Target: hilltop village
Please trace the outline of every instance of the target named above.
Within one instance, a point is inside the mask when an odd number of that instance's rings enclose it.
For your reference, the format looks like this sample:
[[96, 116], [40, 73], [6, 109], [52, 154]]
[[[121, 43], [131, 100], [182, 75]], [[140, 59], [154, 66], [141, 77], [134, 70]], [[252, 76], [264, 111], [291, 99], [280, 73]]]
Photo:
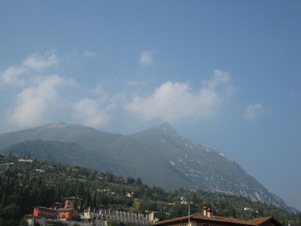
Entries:
[[1, 191], [0, 225], [105, 225], [156, 225], [160, 226], [175, 225], [186, 225], [197, 226], [201, 223], [205, 225], [221, 225], [230, 223], [234, 225], [288, 225], [298, 225], [301, 215], [289, 213], [276, 207], [252, 201], [246, 197], [240, 197], [207, 192], [200, 190], [193, 190], [179, 189], [168, 192], [157, 186], [150, 187], [144, 184], [140, 178], [124, 178], [115, 176], [108, 172], [104, 173], [95, 170], [46, 161], [40, 161], [25, 157], [18, 157], [11, 154], [7, 156], [1, 155], [0, 160], [1, 167], [0, 172]]

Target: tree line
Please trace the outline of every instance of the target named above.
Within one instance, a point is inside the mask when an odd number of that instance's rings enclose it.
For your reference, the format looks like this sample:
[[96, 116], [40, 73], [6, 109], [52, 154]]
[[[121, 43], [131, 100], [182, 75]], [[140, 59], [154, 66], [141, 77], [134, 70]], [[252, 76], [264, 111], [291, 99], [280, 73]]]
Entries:
[[279, 221], [285, 225], [300, 225], [300, 214], [290, 213], [284, 210], [258, 202], [254, 202], [249, 198], [223, 194], [200, 190], [190, 190], [182, 188], [171, 191], [166, 191], [160, 187], [154, 186], [151, 187], [144, 184], [140, 178], [135, 179], [130, 177], [126, 178], [120, 178], [108, 172], [105, 173], [85, 168], [46, 161], [19, 162], [16, 156], [11, 155], [9, 156], [1, 156], [0, 163], [14, 162], [8, 168], [4, 164], [0, 169], [0, 226], [17, 225], [26, 225], [23, 219], [25, 214], [32, 214], [33, 207], [40, 206], [51, 207], [55, 201], [63, 203], [65, 197], [76, 197], [81, 200], [80, 208], [75, 201], [74, 208], [80, 212], [89, 207], [96, 208], [127, 211], [141, 213], [145, 213], [151, 211], [157, 211], [157, 217], [161, 220], [187, 215], [189, 205], [191, 213], [201, 212], [204, 205], [208, 205], [212, 206], [214, 215], [244, 219], [251, 219], [256, 217], [272, 215]]

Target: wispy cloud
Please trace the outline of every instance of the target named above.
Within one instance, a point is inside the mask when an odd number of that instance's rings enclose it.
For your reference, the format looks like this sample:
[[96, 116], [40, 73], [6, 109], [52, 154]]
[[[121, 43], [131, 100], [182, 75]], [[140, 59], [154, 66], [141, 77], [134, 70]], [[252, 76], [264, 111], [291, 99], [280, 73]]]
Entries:
[[136, 114], [145, 120], [149, 120], [159, 118], [165, 121], [173, 121], [185, 118], [205, 118], [210, 117], [216, 113], [216, 111], [220, 106], [224, 98], [229, 97], [229, 89], [231, 87], [231, 78], [229, 74], [220, 70], [215, 70], [213, 75], [210, 79], [202, 81], [202, 85], [199, 91], [195, 93], [192, 92], [189, 83], [184, 83], [167, 81], [155, 90], [152, 94], [145, 98], [137, 96], [129, 103], [125, 106], [128, 111]]
[[110, 95], [103, 89], [101, 85], [98, 85], [92, 92], [98, 97], [94, 98], [85, 98], [78, 101], [73, 104], [73, 111], [72, 116], [73, 120], [84, 125], [95, 127], [100, 127], [107, 124], [111, 121], [111, 115], [110, 117], [111, 112], [117, 108], [123, 103], [125, 98], [123, 94]]
[[23, 61], [22, 66], [26, 67], [33, 70], [38, 71], [46, 68], [53, 65], [57, 64], [58, 62], [57, 56], [53, 53], [46, 53], [43, 55], [41, 55], [36, 53], [29, 56]]
[[131, 81], [127, 81], [126, 84], [129, 86], [140, 86], [145, 84], [145, 82], [143, 81], [133, 80], [129, 80]]
[[154, 50], [145, 50], [147, 51], [143, 51], [141, 54], [139, 59], [140, 63], [140, 64], [145, 65], [151, 65], [153, 62], [153, 56], [155, 52]]
[[[167, 81], [156, 88], [152, 93], [147, 96], [142, 96], [137, 93], [131, 94], [133, 98], [126, 103], [126, 94], [122, 93], [107, 93], [100, 84], [89, 93], [95, 98], [79, 96], [77, 100], [70, 100], [67, 111], [71, 115], [74, 122], [94, 127], [100, 127], [109, 123], [118, 108], [124, 108], [127, 112], [135, 115], [145, 120], [160, 119], [166, 121], [175, 121], [187, 118], [205, 119], [214, 116], [218, 111], [225, 100], [233, 95], [233, 89], [231, 76], [226, 72], [216, 69], [210, 78], [200, 81], [200, 88], [196, 91], [192, 91], [191, 83], [187, 82], [181, 82]], [[33, 126], [45, 122], [45, 120], [53, 120], [51, 113], [63, 105], [64, 96], [61, 92], [60, 88], [64, 87], [77, 86], [76, 82], [71, 79], [67, 79], [59, 75], [48, 74], [52, 67], [59, 63], [58, 57], [53, 53], [46, 53], [42, 54], [32, 54], [27, 57], [18, 65], [13, 65], [9, 67], [1, 73], [1, 85], [17, 86], [18, 92], [13, 103], [8, 112], [7, 117], [8, 121], [17, 125], [24, 127]], [[153, 51], [144, 51], [141, 56], [141, 63], [146, 64], [151, 64]], [[145, 84], [144, 81], [132, 80], [127, 82], [127, 86], [139, 86]], [[87, 56], [93, 57], [89, 52], [86, 52]]]
[[44, 77], [39, 78], [37, 84], [23, 89], [17, 96], [16, 103], [15, 107], [9, 111], [8, 118], [12, 123], [25, 127], [37, 125], [43, 122], [47, 114], [47, 112], [53, 110], [55, 105], [59, 103], [61, 98], [57, 90], [58, 87], [73, 85], [75, 84], [73, 80], [66, 80], [56, 75]]
[[244, 117], [247, 121], [251, 121], [255, 120], [264, 113], [264, 108], [262, 104], [258, 103], [256, 104], [249, 104], [246, 108], [244, 113]]
[[58, 63], [58, 59], [56, 55], [55, 54], [46, 52], [43, 55], [36, 53], [26, 57], [20, 65], [14, 65], [9, 67], [0, 74], [0, 83], [1, 85], [5, 85], [20, 86], [25, 85], [25, 78], [20, 78], [20, 76], [25, 74], [26, 73], [34, 73], [40, 71]]
[[96, 57], [96, 54], [92, 52], [86, 50], [87, 51], [83, 51], [85, 52], [81, 55], [85, 58], [91, 58]]
[[12, 86], [17, 87], [18, 93], [14, 96], [13, 106], [7, 110], [7, 120], [12, 123], [24, 127], [37, 125], [45, 121], [49, 112], [53, 112], [56, 106], [62, 104], [62, 98], [58, 92], [59, 87], [73, 86], [77, 85], [75, 81], [71, 79], [66, 79], [58, 75], [52, 75], [54, 74], [47, 75], [48, 69], [59, 63], [58, 57], [53, 53], [46, 52], [42, 54], [35, 53], [28, 56], [18, 65], [10, 66], [0, 74], [0, 84], [3, 86]]
[[24, 80], [22, 79], [20, 79], [20, 75], [28, 70], [26, 68], [22, 66], [11, 66], [9, 67], [1, 73], [0, 82], [1, 85], [7, 85], [20, 86], [24, 85]]
[[88, 126], [97, 127], [107, 124], [110, 120], [111, 118], [110, 116], [97, 100], [87, 98], [81, 100], [77, 102], [73, 105], [73, 111], [74, 109], [73, 118], [74, 120]]

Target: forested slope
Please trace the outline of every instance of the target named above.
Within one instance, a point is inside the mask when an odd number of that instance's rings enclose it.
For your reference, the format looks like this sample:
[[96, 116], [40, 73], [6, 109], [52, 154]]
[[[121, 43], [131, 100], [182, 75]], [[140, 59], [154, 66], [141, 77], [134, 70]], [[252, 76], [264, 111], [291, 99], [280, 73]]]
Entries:
[[[0, 196], [1, 200], [0, 207], [0, 225], [18, 225], [25, 214], [31, 214], [34, 206], [42, 206], [51, 207], [54, 202], [63, 202], [65, 197], [75, 196], [83, 199], [80, 211], [87, 207], [108, 208], [129, 211], [134, 211], [143, 213], [146, 211], [157, 211], [160, 219], [166, 219], [181, 216], [187, 214], [187, 205], [181, 205], [180, 201], [182, 197], [191, 201], [191, 213], [201, 211], [203, 206], [208, 204], [214, 206], [214, 214], [224, 216], [246, 219], [262, 216], [272, 215], [281, 222], [286, 224], [288, 221], [292, 225], [299, 220], [300, 215], [289, 213], [276, 207], [263, 204], [259, 202], [252, 202], [251, 199], [230, 195], [206, 192], [201, 190], [189, 190], [179, 189], [168, 192], [161, 188], [156, 186], [150, 187], [143, 184], [140, 178], [123, 178], [114, 176], [114, 175], [76, 166], [65, 165], [48, 161], [27, 160], [20, 162], [20, 157], [0, 155]], [[138, 209], [133, 207], [134, 200], [138, 201], [140, 204]], [[128, 192], [132, 197], [125, 196]], [[249, 210], [243, 210], [246, 206]]]

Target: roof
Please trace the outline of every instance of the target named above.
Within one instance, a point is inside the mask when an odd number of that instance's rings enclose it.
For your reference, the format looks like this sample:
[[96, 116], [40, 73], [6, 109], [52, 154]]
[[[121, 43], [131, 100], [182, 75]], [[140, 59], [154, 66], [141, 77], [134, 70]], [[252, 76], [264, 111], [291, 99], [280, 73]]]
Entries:
[[263, 223], [270, 222], [274, 223], [274, 225], [278, 226], [282, 226], [282, 224], [276, 220], [276, 219], [271, 216], [269, 217], [265, 217], [257, 218], [249, 221], [253, 223], [253, 225], [262, 225]]
[[37, 208], [37, 209], [41, 209], [51, 211], [56, 211], [56, 210], [51, 208], [40, 206], [35, 206], [34, 209]]
[[75, 210], [72, 208], [60, 208], [56, 211], [59, 212], [70, 212]]
[[[274, 223], [274, 225], [278, 226], [282, 226], [282, 224], [281, 224], [271, 216], [258, 218], [251, 220], [242, 220], [234, 218], [220, 217], [221, 216], [208, 217], [203, 215], [199, 213], [195, 214], [190, 215], [190, 220], [192, 220], [208, 222], [222, 223], [234, 225], [239, 225], [258, 226], [262, 225], [265, 223], [270, 222]], [[153, 225], [157, 226], [164, 225], [168, 225], [174, 223], [188, 221], [188, 216], [185, 216], [181, 217], [157, 222]]]
[[72, 196], [74, 197], [65, 197], [64, 200], [73, 200], [77, 199], [78, 200], [82, 200], [82, 198], [76, 197]]

